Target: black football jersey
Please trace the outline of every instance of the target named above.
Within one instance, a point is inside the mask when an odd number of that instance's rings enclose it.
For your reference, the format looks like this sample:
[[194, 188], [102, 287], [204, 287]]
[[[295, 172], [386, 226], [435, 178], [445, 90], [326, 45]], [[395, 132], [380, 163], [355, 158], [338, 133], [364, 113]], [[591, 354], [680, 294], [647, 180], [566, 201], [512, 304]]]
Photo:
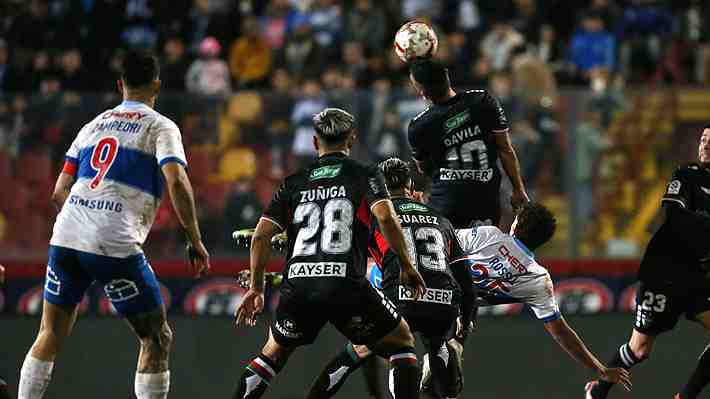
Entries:
[[[674, 232], [668, 225], [672, 216], [668, 215], [666, 219], [651, 239], [646, 250], [646, 257], [658, 254], [669, 256], [677, 260], [679, 265], [654, 265], [653, 262], [643, 262], [639, 273], [642, 279], [651, 277], [659, 273], [663, 274], [688, 272], [693, 273], [698, 260], [702, 256], [710, 252], [710, 239], [706, 237], [695, 237], [691, 234], [682, 236]], [[689, 211], [710, 218], [710, 171], [697, 163], [693, 163], [678, 168], [674, 171], [661, 202], [665, 204], [672, 203], [677, 204]], [[688, 266], [689, 270], [678, 270], [680, 265]], [[668, 267], [674, 268], [669, 272]]]
[[377, 202], [390, 199], [381, 171], [375, 166], [369, 167], [351, 159], [341, 153], [325, 154], [308, 167], [286, 178], [262, 217], [286, 230], [288, 238], [287, 264], [283, 272], [285, 286], [306, 286], [315, 293], [326, 295], [344, 284], [365, 281], [370, 228], [374, 218], [370, 210]]
[[467, 209], [471, 210], [471, 199], [478, 195], [491, 195], [498, 197], [501, 177], [497, 164], [498, 154], [495, 142], [495, 134], [505, 134], [508, 130], [508, 122], [503, 109], [497, 100], [485, 90], [473, 90], [459, 93], [445, 103], [432, 105], [412, 120], [408, 129], [408, 139], [415, 159], [423, 163], [425, 170], [432, 178], [430, 205], [451, 219], [455, 215], [467, 214]]
[[[451, 260], [464, 255], [459, 243], [454, 229], [449, 221], [430, 207], [419, 202], [403, 197], [395, 197], [392, 201], [402, 227], [410, 258], [424, 280], [428, 289], [449, 290], [453, 291], [452, 305], [459, 303], [461, 294], [460, 289], [448, 265]], [[400, 284], [400, 277], [401, 267], [397, 256], [386, 241], [375, 221], [371, 229], [370, 252], [376, 262], [382, 269], [382, 289], [391, 297], [397, 297]]]

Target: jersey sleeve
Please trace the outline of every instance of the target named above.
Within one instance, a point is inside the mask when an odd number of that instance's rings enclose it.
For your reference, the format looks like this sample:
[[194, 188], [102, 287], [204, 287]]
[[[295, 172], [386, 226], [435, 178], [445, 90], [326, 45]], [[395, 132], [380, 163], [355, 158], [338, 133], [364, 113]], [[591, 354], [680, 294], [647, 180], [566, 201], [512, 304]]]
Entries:
[[175, 162], [187, 167], [187, 162], [182, 142], [181, 134], [179, 129], [175, 123], [163, 117], [158, 119], [155, 123], [154, 129], [156, 129], [156, 156], [158, 163], [161, 167], [165, 164], [171, 162]]
[[88, 124], [80, 130], [68, 149], [65, 154], [65, 162], [63, 167], [62, 172], [75, 176], [78, 170], [80, 153], [81, 149], [81, 142], [83, 139], [84, 132], [86, 131]]
[[554, 294], [554, 288], [552, 280], [548, 272], [538, 277], [535, 281], [535, 286], [534, 293], [526, 299], [525, 297], [525, 303], [531, 308], [537, 319], [546, 323], [551, 321], [558, 320], [561, 316]]
[[390, 195], [387, 189], [384, 177], [381, 171], [378, 167], [374, 166], [369, 168], [367, 178], [365, 194], [365, 199], [370, 209], [378, 203], [382, 201], [390, 199]]
[[499, 101], [487, 91], [482, 104], [482, 109], [487, 130], [488, 130], [495, 134], [498, 133], [505, 133], [509, 131], [509, 124], [504, 110]]
[[268, 207], [261, 216], [261, 218], [271, 222], [277, 226], [281, 230], [285, 230], [288, 222], [289, 208], [289, 190], [287, 181], [284, 181], [272, 199]]
[[672, 202], [677, 203], [686, 208], [687, 208], [690, 203], [691, 193], [691, 182], [683, 168], [679, 168], [674, 171], [665, 193], [662, 199], [662, 203]]

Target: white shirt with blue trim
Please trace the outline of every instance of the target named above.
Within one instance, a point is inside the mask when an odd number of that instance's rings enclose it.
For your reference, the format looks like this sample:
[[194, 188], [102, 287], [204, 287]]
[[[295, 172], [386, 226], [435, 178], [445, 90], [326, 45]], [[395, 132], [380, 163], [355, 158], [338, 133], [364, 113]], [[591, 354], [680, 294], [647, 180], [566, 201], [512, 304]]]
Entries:
[[164, 179], [160, 167], [167, 163], [174, 162], [187, 166], [180, 130], [174, 122], [143, 103], [131, 101], [125, 101], [115, 108], [104, 111], [81, 129], [66, 154], [66, 162], [75, 166], [75, 182], [65, 203], [56, 220], [50, 244], [104, 256], [125, 257], [141, 253], [141, 248], [152, 226], [164, 189]]
[[514, 237], [493, 226], [482, 226], [477, 228], [457, 230], [457, 235], [466, 256], [452, 261], [452, 267], [459, 262], [465, 262], [472, 276], [475, 286], [484, 305], [491, 305], [505, 303], [524, 303], [528, 305], [539, 320], [546, 322], [555, 320], [561, 317], [554, 293], [553, 285], [549, 272], [535, 261], [533, 253], [521, 242]]

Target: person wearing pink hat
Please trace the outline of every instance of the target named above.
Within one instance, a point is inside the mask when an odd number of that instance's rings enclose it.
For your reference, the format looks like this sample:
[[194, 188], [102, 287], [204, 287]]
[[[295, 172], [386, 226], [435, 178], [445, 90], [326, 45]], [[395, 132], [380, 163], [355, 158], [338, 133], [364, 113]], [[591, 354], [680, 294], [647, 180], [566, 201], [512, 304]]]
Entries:
[[194, 61], [188, 70], [186, 77], [186, 87], [188, 92], [205, 96], [225, 96], [231, 92], [231, 80], [228, 66], [226, 62], [219, 57], [221, 50], [221, 46], [217, 39], [213, 37], [206, 37], [200, 44], [199, 48], [200, 58]]

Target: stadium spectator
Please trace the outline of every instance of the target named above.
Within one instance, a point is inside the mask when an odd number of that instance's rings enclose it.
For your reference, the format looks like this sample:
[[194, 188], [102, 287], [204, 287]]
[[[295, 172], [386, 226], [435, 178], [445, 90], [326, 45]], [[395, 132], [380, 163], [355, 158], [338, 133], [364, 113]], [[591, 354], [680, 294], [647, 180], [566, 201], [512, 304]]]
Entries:
[[433, 0], [400, 0], [400, 12], [403, 18], [407, 20], [414, 19], [425, 16], [431, 18], [438, 15], [439, 10], [438, 6], [439, 4]]
[[158, 40], [158, 34], [155, 28], [154, 12], [151, 3], [144, 0], [127, 0], [125, 8], [125, 19], [124, 28], [121, 34], [121, 39], [125, 46], [134, 48], [137, 47], [149, 49], [153, 48], [156, 44]]
[[637, 0], [633, 0], [625, 9], [619, 26], [617, 34], [622, 40], [622, 45], [620, 51], [621, 63], [625, 76], [635, 83], [647, 80], [657, 71], [657, 67], [666, 50], [667, 45], [662, 39], [668, 39], [673, 29], [673, 18], [669, 10], [664, 4]]
[[163, 58], [161, 64], [161, 73], [162, 89], [169, 91], [181, 91], [185, 90], [185, 78], [189, 66], [186, 58], [185, 45], [178, 37], [171, 37], [165, 41], [163, 48]]
[[384, 113], [384, 115], [381, 129], [370, 135], [370, 139], [367, 146], [371, 150], [374, 161], [379, 162], [391, 157], [396, 157], [402, 159], [408, 159], [410, 156], [409, 151], [407, 151], [408, 145], [406, 141], [406, 132], [403, 130], [399, 115], [395, 112], [390, 110]]
[[221, 38], [227, 35], [232, 29], [239, 32], [240, 18], [229, 18], [229, 15], [220, 13], [212, 13], [210, 9], [211, 0], [194, 0], [193, 6], [185, 19], [181, 24], [182, 31], [181, 34], [185, 38], [190, 54], [200, 54], [203, 41], [208, 37]]
[[512, 50], [525, 42], [524, 37], [517, 31], [516, 31], [508, 21], [500, 20], [493, 23], [492, 30], [484, 36], [481, 42], [481, 54], [489, 60], [492, 70], [497, 71], [501, 71], [507, 67]]
[[296, 158], [297, 165], [303, 165], [313, 160], [316, 155], [316, 151], [313, 145], [313, 139], [312, 116], [327, 106], [321, 87], [318, 80], [305, 80], [301, 87], [301, 98], [295, 103], [291, 117], [291, 124], [293, 135], [292, 153]]
[[323, 48], [331, 51], [328, 52], [334, 55], [338, 52], [333, 52], [337, 47], [341, 39], [343, 24], [343, 12], [339, 1], [333, 0], [315, 0], [309, 16], [311, 26], [313, 30], [316, 42]]
[[350, 75], [354, 77], [356, 81], [360, 81], [367, 70], [367, 59], [366, 61], [363, 45], [359, 42], [351, 41], [343, 44], [342, 53], [344, 72], [346, 75]]
[[615, 64], [615, 60], [616, 42], [614, 36], [605, 29], [603, 21], [599, 15], [589, 11], [584, 17], [581, 24], [581, 28], [573, 35], [570, 46], [569, 53], [570, 62], [574, 68], [574, 76], [577, 80], [585, 83], [590, 81], [593, 74], [606, 73], [611, 72]]
[[287, 36], [291, 29], [292, 20], [297, 14], [292, 8], [288, 0], [271, 0], [267, 7], [261, 22], [262, 26], [263, 34], [272, 49], [279, 50], [285, 45]]
[[245, 20], [243, 24], [243, 35], [232, 44], [229, 55], [229, 65], [232, 76], [238, 87], [245, 88], [249, 88], [262, 87], [266, 82], [271, 68], [272, 60], [272, 52], [269, 44], [262, 35], [259, 24], [257, 19], [252, 17]]
[[60, 56], [61, 80], [61, 86], [63, 90], [78, 92], [92, 90], [92, 83], [88, 73], [83, 67], [82, 62], [82, 56], [79, 49], [74, 48], [66, 51]]
[[227, 198], [224, 212], [225, 228], [223, 238], [226, 248], [232, 252], [238, 248], [232, 244], [232, 231], [239, 229], [251, 228], [256, 225], [263, 209], [255, 190], [255, 182], [253, 177], [245, 176], [234, 183], [231, 188]]
[[562, 68], [559, 64], [562, 56], [562, 50], [560, 46], [560, 42], [557, 37], [554, 27], [547, 24], [545, 24], [540, 27], [539, 40], [528, 44], [528, 49], [531, 54], [552, 67], [556, 71]]
[[7, 92], [13, 91], [17, 89], [19, 75], [18, 77], [15, 72], [9, 61], [10, 61], [9, 55], [9, 51], [6, 40], [0, 39], [0, 94]]
[[323, 50], [314, 38], [308, 17], [303, 15], [295, 16], [292, 23], [293, 27], [293, 31], [288, 37], [282, 49], [277, 52], [276, 63], [279, 67], [284, 67], [288, 70], [290, 74], [297, 78], [309, 78], [319, 76], [324, 65], [325, 55]]
[[283, 178], [288, 166], [288, 155], [290, 152], [292, 141], [290, 134], [290, 120], [294, 104], [292, 88], [293, 84], [290, 77], [285, 69], [277, 69], [272, 73], [271, 80], [271, 90], [264, 93], [264, 104], [265, 109], [269, 110], [269, 117], [266, 121], [266, 130], [268, 137], [270, 149], [271, 167], [267, 170], [267, 174], [272, 178], [276, 180]]
[[382, 8], [374, 4], [372, 0], [356, 0], [354, 5], [348, 12], [345, 18], [345, 27], [344, 40], [347, 42], [361, 42], [367, 50], [373, 52], [379, 52], [387, 48], [386, 43], [387, 24], [385, 14]]
[[218, 57], [221, 51], [221, 47], [218, 41], [212, 37], [206, 37], [200, 45], [200, 58], [194, 61], [188, 70], [185, 84], [188, 91], [205, 96], [223, 96], [228, 94], [231, 90], [231, 85], [229, 73], [229, 69], [225, 61]]

